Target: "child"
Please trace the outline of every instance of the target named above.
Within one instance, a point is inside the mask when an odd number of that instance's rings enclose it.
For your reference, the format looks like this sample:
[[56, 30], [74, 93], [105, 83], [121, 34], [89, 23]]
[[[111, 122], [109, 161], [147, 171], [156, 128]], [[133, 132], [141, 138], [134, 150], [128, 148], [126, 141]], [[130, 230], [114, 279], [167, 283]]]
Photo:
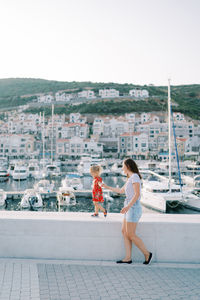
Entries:
[[100, 203], [104, 202], [102, 190], [101, 183], [102, 183], [102, 179], [100, 176], [101, 171], [101, 167], [97, 165], [94, 165], [90, 167], [90, 172], [94, 180], [93, 181], [93, 187], [92, 191], [93, 201], [95, 208], [95, 213], [90, 216], [94, 217], [98, 217], [99, 215], [98, 213], [99, 209], [104, 212], [104, 217], [108, 216], [107, 215], [107, 210], [102, 207]]

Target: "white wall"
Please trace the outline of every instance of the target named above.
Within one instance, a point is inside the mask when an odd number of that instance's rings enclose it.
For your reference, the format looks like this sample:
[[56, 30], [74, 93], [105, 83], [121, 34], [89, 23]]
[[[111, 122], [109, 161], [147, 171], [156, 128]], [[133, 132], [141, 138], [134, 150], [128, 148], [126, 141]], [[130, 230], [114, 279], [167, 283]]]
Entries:
[[[124, 257], [124, 251], [123, 240], [121, 234], [121, 224], [123, 216], [119, 214], [109, 214], [105, 220], [102, 215], [97, 219], [91, 218], [90, 213], [76, 213], [32, 212], [16, 212], [0, 211], [0, 257], [29, 258], [70, 259], [93, 260], [116, 260]], [[174, 215], [152, 214], [143, 214], [137, 230], [138, 235], [142, 238], [148, 249], [154, 253], [154, 261], [163, 262], [186, 262], [195, 263], [200, 262], [200, 240], [199, 236], [200, 228], [200, 215]], [[133, 260], [139, 262], [144, 260], [143, 255], [134, 246], [133, 251]]]

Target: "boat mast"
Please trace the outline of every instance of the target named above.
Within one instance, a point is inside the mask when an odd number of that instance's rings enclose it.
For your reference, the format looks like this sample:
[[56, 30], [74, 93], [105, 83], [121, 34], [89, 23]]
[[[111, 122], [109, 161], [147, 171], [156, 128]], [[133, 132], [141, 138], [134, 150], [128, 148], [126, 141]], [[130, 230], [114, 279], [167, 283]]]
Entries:
[[51, 163], [53, 163], [53, 133], [54, 129], [53, 129], [54, 115], [54, 104], [52, 104], [52, 132], [51, 147]]
[[169, 192], [171, 192], [171, 104], [170, 87], [170, 79], [168, 79], [168, 139], [169, 155]]
[[45, 131], [44, 133], [45, 129], [45, 124], [44, 111], [43, 114], [43, 138], [42, 136], [43, 140], [43, 167], [44, 169], [44, 165], [45, 153]]

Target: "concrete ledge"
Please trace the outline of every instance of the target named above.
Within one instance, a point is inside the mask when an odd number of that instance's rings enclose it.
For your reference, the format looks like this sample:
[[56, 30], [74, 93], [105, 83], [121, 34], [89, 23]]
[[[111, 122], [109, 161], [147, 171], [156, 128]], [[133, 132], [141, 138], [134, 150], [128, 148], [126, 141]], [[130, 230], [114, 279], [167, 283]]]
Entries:
[[[90, 218], [91, 213], [43, 212], [16, 212], [0, 211], [0, 257], [47, 259], [95, 260], [114, 260], [124, 257], [124, 252], [123, 239], [121, 233], [121, 224], [124, 216], [120, 214], [109, 214], [106, 219], [102, 216], [97, 219]], [[137, 233], [143, 240], [148, 249], [154, 253], [154, 262], [200, 263], [200, 240], [199, 236], [200, 228], [200, 215], [184, 215], [144, 214], [143, 215], [137, 229]], [[135, 246], [133, 248], [133, 257], [134, 261], [139, 262], [143, 261], [143, 256]]]

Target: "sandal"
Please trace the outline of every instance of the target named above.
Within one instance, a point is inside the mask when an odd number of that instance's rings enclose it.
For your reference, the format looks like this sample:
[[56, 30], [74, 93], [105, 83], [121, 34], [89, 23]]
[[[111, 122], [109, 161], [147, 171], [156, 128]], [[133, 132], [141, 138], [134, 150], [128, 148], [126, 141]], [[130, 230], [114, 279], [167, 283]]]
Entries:
[[95, 213], [90, 216], [94, 217], [98, 217], [100, 215]]

